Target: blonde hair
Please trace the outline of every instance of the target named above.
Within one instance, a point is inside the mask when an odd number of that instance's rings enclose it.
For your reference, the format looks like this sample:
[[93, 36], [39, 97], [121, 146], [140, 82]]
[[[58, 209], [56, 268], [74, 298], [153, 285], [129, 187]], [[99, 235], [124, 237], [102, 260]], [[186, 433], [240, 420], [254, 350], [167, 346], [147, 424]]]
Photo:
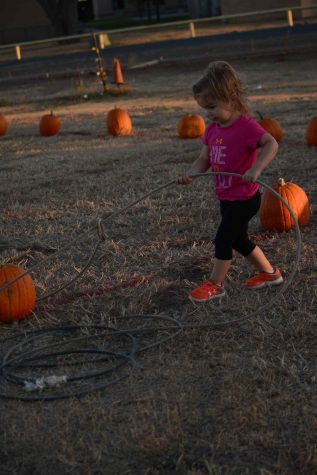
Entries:
[[207, 69], [204, 75], [193, 85], [192, 89], [195, 99], [199, 96], [209, 96], [214, 100], [218, 100], [229, 104], [235, 110], [243, 114], [250, 115], [250, 110], [246, 94], [246, 87], [233, 67], [228, 63], [224, 61], [214, 61], [208, 65]]

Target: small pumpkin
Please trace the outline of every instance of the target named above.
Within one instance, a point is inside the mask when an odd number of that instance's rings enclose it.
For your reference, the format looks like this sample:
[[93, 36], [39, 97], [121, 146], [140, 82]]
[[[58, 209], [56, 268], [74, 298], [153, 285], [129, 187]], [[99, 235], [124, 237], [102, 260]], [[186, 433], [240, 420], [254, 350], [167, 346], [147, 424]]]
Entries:
[[185, 114], [180, 120], [178, 124], [177, 131], [178, 129], [178, 135], [182, 138], [196, 138], [200, 137], [204, 134], [205, 130], [205, 123], [204, 118], [197, 114]]
[[132, 131], [132, 123], [128, 112], [120, 108], [114, 108], [108, 112], [106, 121], [107, 129], [109, 134], [115, 136], [123, 136], [130, 135]]
[[308, 124], [306, 131], [306, 142], [308, 146], [317, 146], [317, 116], [315, 116], [311, 118]]
[[278, 142], [282, 139], [283, 135], [283, 131], [281, 126], [277, 120], [273, 118], [264, 118], [262, 114], [258, 111], [257, 112], [258, 116], [259, 114], [259, 118], [258, 122], [268, 133], [274, 137], [277, 142]]
[[[262, 196], [262, 200], [259, 214], [261, 224], [265, 230], [275, 230], [281, 232], [290, 230], [294, 227], [294, 223], [290, 213], [283, 203], [274, 195], [269, 190], [265, 189]], [[286, 202], [293, 212], [300, 226], [304, 226], [310, 221], [310, 210], [308, 197], [303, 189], [295, 183], [287, 182], [282, 178], [280, 178], [277, 185], [272, 188], [286, 201]]]
[[[35, 307], [36, 295], [35, 285], [32, 278], [29, 274], [26, 274], [10, 286], [0, 292], [0, 322], [7, 323], [22, 319], [29, 315]], [[8, 265], [4, 265], [0, 267], [0, 289], [2, 286], [18, 277], [26, 271], [17, 265], [10, 264]]]
[[52, 113], [43, 115], [41, 119], [39, 124], [39, 128], [41, 136], [52, 136], [56, 135], [59, 131], [61, 126], [61, 122], [60, 119], [51, 112]]
[[7, 120], [4, 115], [0, 113], [0, 136], [6, 134], [8, 128], [8, 124]]

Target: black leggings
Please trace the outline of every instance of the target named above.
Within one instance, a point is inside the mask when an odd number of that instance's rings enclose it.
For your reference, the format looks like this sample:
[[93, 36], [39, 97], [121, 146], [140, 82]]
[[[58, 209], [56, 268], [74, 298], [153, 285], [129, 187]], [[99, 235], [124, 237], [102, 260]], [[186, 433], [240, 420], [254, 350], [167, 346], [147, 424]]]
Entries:
[[241, 254], [246, 257], [253, 251], [256, 246], [248, 237], [248, 224], [251, 219], [259, 210], [261, 202], [261, 195], [258, 190], [253, 197], [247, 200], [235, 201], [220, 201], [220, 210], [222, 219], [217, 232], [215, 240], [215, 257], [222, 260], [231, 260], [233, 255], [233, 249], [237, 251]]

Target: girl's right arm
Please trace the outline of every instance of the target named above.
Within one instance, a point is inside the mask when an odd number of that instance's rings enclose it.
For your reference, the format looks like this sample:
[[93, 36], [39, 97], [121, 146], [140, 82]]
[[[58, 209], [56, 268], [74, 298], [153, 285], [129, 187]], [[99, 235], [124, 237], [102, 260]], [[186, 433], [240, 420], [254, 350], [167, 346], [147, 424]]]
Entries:
[[197, 159], [193, 163], [190, 168], [187, 172], [178, 173], [177, 184], [183, 184], [181, 185], [190, 184], [194, 179], [193, 175], [201, 173], [205, 173], [209, 169], [210, 165], [209, 153], [208, 146], [204, 144]]

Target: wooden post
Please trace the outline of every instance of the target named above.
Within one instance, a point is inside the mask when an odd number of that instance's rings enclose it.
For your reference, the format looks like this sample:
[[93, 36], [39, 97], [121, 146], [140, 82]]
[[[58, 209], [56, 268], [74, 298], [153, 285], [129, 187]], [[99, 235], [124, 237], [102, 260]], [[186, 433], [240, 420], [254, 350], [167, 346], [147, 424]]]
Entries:
[[195, 28], [194, 23], [192, 22], [190, 22], [190, 29], [191, 37], [194, 38], [196, 37]]
[[100, 49], [104, 49], [105, 46], [104, 41], [104, 37], [102, 33], [100, 34], [99, 35], [99, 41]]
[[287, 13], [288, 25], [291, 27], [295, 26], [294, 25], [293, 19], [293, 15], [292, 10], [288, 10]]
[[21, 59], [21, 50], [20, 45], [16, 45], [15, 50], [16, 48], [16, 56], [18, 61], [22, 60]]
[[110, 46], [111, 44], [108, 35], [109, 34], [101, 33], [99, 35], [99, 41], [100, 49], [104, 49], [106, 45], [107, 46]]

